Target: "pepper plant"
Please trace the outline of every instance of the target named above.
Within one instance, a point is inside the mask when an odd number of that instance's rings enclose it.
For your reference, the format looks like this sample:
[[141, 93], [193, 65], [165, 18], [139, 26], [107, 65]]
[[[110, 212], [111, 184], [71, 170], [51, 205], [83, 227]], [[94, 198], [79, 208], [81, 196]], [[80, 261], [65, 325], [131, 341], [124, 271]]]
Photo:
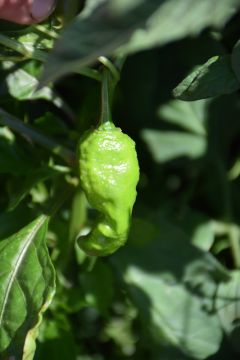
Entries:
[[94, 360], [113, 359], [186, 360], [197, 359], [220, 360], [239, 358], [240, 278], [240, 160], [239, 155], [240, 121], [240, 57], [239, 32], [240, 0], [59, 0], [52, 15], [41, 24], [19, 25], [9, 22], [0, 22], [0, 270], [0, 360]]

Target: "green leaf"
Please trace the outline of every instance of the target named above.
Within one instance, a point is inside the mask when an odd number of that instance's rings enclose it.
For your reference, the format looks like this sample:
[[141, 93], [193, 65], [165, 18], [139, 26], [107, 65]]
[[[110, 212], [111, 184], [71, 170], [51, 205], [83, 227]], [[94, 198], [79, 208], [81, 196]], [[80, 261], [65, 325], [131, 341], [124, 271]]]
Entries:
[[50, 112], [46, 112], [40, 117], [34, 120], [34, 127], [42, 132], [47, 135], [49, 135], [53, 137], [60, 136], [65, 136], [66, 132], [68, 132], [68, 128], [64, 120], [54, 114]]
[[150, 0], [146, 1], [140, 0], [129, 3], [125, 1], [122, 3], [118, 0], [112, 0], [110, 1], [96, 1], [99, 6], [95, 7], [95, 1], [93, 4], [94, 11], [90, 10], [86, 16], [81, 17], [81, 15], [64, 31], [53, 52], [51, 52], [42, 80], [42, 84], [45, 84], [75, 70], [92, 63], [101, 55], [109, 55], [120, 50], [126, 54], [155, 47], [191, 34], [197, 34], [204, 28], [210, 25], [214, 25], [218, 26], [223, 25], [226, 21], [235, 12], [233, 5], [239, 4], [239, 0], [229, 0], [226, 4], [226, 0], [197, 0], [199, 1], [191, 0]]
[[64, 75], [72, 72], [96, 61], [99, 56], [112, 54], [118, 47], [126, 42], [135, 29], [143, 25], [148, 18], [158, 7], [163, 0], [151, 0], [137, 5], [128, 12], [123, 14], [114, 9], [113, 3], [109, 1], [99, 2], [98, 6], [94, 7], [94, 11], [89, 11], [88, 16], [79, 17], [67, 28], [62, 33], [62, 35], [48, 59], [41, 83], [43, 85]]
[[38, 50], [40, 49], [45, 50], [49, 50], [53, 47], [54, 43], [54, 39], [51, 35], [52, 32], [53, 34], [52, 26], [48, 27], [45, 23], [45, 25], [35, 28], [33, 27], [26, 32], [20, 32], [19, 36], [17, 32], [13, 39], [17, 40], [28, 49], [33, 49]]
[[205, 251], [209, 251], [214, 243], [216, 232], [216, 225], [214, 221], [210, 219], [204, 214], [198, 212], [192, 208], [188, 208], [179, 217], [173, 218], [173, 222], [178, 226], [188, 235], [189, 239], [191, 239], [191, 243]]
[[226, 333], [230, 334], [233, 330], [235, 326], [235, 320], [238, 320], [240, 316], [240, 306], [239, 308], [240, 302], [240, 271], [233, 271], [230, 280], [226, 282], [220, 284], [218, 288], [216, 300], [216, 308], [217, 308], [221, 323]]
[[[55, 289], [55, 280], [54, 271], [45, 242], [45, 236], [48, 224], [48, 218], [45, 216], [41, 216], [21, 230], [16, 234], [0, 242], [0, 284], [1, 288], [0, 299], [0, 353], [17, 358], [32, 359], [35, 348], [35, 341], [42, 314], [47, 308], [51, 302]], [[23, 356], [23, 349], [25, 354]]]
[[83, 274], [80, 278], [81, 286], [84, 289], [86, 302], [89, 306], [93, 306], [97, 308], [102, 314], [106, 314], [109, 310], [113, 297], [114, 288], [113, 275], [111, 271], [110, 267], [105, 264], [99, 259], [94, 267], [94, 271]]
[[155, 346], [163, 346], [167, 344], [178, 348], [193, 359], [205, 359], [218, 350], [222, 337], [222, 333], [217, 314], [212, 311], [215, 299], [216, 288], [219, 280], [230, 279], [223, 267], [210, 255], [192, 246], [183, 233], [177, 228], [158, 218], [158, 224], [154, 227], [159, 230], [148, 243], [138, 243], [138, 238], [130, 236], [128, 245], [111, 258], [113, 263], [124, 277], [127, 289], [130, 293], [134, 304], [138, 307], [144, 328], [155, 341]]
[[28, 100], [43, 99], [52, 101], [54, 97], [53, 91], [49, 87], [45, 87], [38, 91], [36, 91], [38, 84], [38, 80], [28, 73], [21, 68], [16, 70], [9, 73], [6, 79], [6, 84], [7, 84], [10, 95], [19, 100]]
[[7, 76], [5, 80], [8, 90], [9, 94], [16, 99], [21, 101], [32, 100], [36, 100], [41, 99], [52, 102], [55, 106], [63, 110], [72, 117], [72, 113], [68, 106], [56, 92], [50, 87], [46, 86], [39, 90], [37, 90], [39, 82], [36, 78], [23, 69], [19, 68], [20, 69], [15, 70], [14, 64], [10, 62], [5, 63], [5, 68], [12, 69], [12, 70]]
[[205, 137], [199, 135], [195, 135], [181, 132], [167, 131], [159, 131], [151, 129], [144, 129], [142, 132], [142, 136], [143, 140], [147, 143], [149, 149], [153, 157], [156, 162], [165, 162], [183, 156], [189, 157], [193, 159], [201, 157], [206, 153], [207, 143]]
[[83, 19], [84, 18], [86, 18], [93, 14], [93, 13], [98, 7], [100, 5], [107, 2], [107, 0], [86, 0], [84, 8], [79, 17]]
[[62, 314], [55, 317], [55, 319], [45, 320], [41, 328], [41, 338], [38, 347], [36, 355], [36, 359], [52, 360], [56, 360], [77, 359], [77, 347], [75, 341], [75, 335], [69, 320], [66, 315], [62, 313]]
[[240, 311], [240, 271], [233, 271], [230, 281], [220, 284], [216, 296], [216, 307], [222, 326], [224, 330], [227, 334], [233, 346], [238, 353], [240, 352], [239, 339], [240, 323], [239, 325]]
[[42, 168], [32, 171], [28, 173], [27, 177], [21, 178], [17, 183], [15, 178], [13, 179], [16, 181], [10, 182], [10, 198], [7, 211], [11, 211], [17, 207], [20, 203], [30, 192], [38, 183], [46, 180], [47, 179], [55, 177], [60, 174], [58, 171], [53, 168], [49, 167], [42, 167]]
[[14, 210], [10, 212], [4, 211], [3, 210], [0, 214], [0, 241], [10, 236], [14, 233], [16, 232], [23, 227], [26, 223], [31, 221], [34, 217], [32, 215], [31, 211], [28, 207], [20, 205]]
[[219, 96], [224, 94], [228, 94], [238, 90], [240, 88], [240, 84], [232, 69], [231, 65], [230, 56], [226, 55], [227, 56], [216, 56], [211, 58], [204, 64], [199, 67], [195, 70], [182, 81], [173, 91], [174, 96], [182, 100], [190, 101], [209, 98], [210, 97]]
[[[24, 150], [24, 148], [19, 146], [16, 141], [14, 134], [6, 127], [0, 127], [0, 173], [10, 173], [15, 175], [24, 174], [24, 176], [28, 170], [33, 168], [34, 165], [29, 156]], [[1, 123], [1, 117], [0, 120]]]
[[181, 101], [177, 100], [174, 100], [160, 107], [158, 113], [159, 117], [163, 119], [169, 123], [175, 124], [179, 126], [196, 134], [202, 135], [206, 135], [205, 124], [206, 118], [205, 114], [206, 106], [207, 104], [205, 100], [197, 101], [188, 103], [188, 102]]
[[[212, 25], [219, 27], [225, 24], [225, 23], [233, 14], [235, 9], [232, 7], [237, 4], [239, 6], [239, 0], [231, 0], [226, 2], [225, 0], [197, 0], [199, 1], [191, 0], [169, 0], [163, 2], [148, 20], [146, 26], [136, 31], [128, 43], [123, 47], [123, 51], [129, 53], [152, 48], [189, 35], [196, 35], [204, 28]], [[115, 3], [120, 5], [121, 0], [112, 1], [114, 7]], [[144, 6], [147, 6], [148, 1], [146, 1]], [[139, 1], [135, 1], [135, 3], [139, 3]]]
[[231, 64], [236, 77], [240, 83], [240, 41], [237, 41], [237, 42], [234, 47], [231, 56]]
[[106, 325], [104, 331], [104, 338], [114, 341], [116, 345], [120, 347], [121, 351], [124, 355], [129, 357], [135, 353], [136, 349], [137, 338], [133, 332], [133, 323], [137, 316], [137, 310], [134, 306], [129, 306], [125, 308], [122, 306], [121, 312], [121, 316], [116, 316], [111, 318]]

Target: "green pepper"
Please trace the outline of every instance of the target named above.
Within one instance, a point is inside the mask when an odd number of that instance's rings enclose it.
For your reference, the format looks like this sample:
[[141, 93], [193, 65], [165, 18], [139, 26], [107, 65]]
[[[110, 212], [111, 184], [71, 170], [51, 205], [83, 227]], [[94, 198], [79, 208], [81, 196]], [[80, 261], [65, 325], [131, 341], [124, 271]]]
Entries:
[[137, 193], [136, 188], [139, 178], [139, 166], [134, 142], [129, 136], [125, 134], [111, 122], [108, 121], [99, 126], [97, 129], [89, 130], [81, 137], [78, 148], [78, 153], [80, 176], [80, 183], [91, 206], [99, 211], [99, 215], [93, 228], [89, 234], [78, 239], [78, 244], [88, 255], [99, 256], [105, 256], [113, 253], [126, 242], [130, 226], [132, 209], [135, 202]]

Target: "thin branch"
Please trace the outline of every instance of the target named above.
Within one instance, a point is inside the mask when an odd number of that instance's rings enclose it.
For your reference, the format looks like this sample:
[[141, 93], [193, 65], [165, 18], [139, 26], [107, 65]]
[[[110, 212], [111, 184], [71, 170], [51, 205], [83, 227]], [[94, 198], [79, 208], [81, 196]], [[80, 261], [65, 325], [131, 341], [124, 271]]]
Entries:
[[59, 35], [55, 32], [51, 30], [47, 29], [42, 25], [36, 24], [38, 25], [33, 25], [33, 29], [55, 40], [57, 40], [59, 37]]
[[[37, 60], [42, 62], [46, 62], [48, 54], [42, 50], [36, 49], [31, 46], [27, 46], [14, 39], [8, 37], [2, 34], [0, 34], [0, 44], [22, 55], [23, 56], [22, 60], [31, 59]], [[100, 74], [97, 70], [86, 67], [83, 67], [78, 70], [74, 71], [77, 73], [95, 80], [100, 81], [101, 81], [101, 76]], [[20, 61], [20, 58], [17, 57], [17, 61]]]
[[96, 80], [100, 82], [101, 80], [101, 75], [98, 70], [93, 69], [86, 67], [81, 67], [80, 69], [76, 70], [74, 70], [74, 72], [79, 74], [90, 78]]
[[120, 73], [112, 62], [107, 58], [103, 56], [101, 56], [98, 58], [99, 62], [100, 62], [110, 71], [116, 83], [120, 80]]

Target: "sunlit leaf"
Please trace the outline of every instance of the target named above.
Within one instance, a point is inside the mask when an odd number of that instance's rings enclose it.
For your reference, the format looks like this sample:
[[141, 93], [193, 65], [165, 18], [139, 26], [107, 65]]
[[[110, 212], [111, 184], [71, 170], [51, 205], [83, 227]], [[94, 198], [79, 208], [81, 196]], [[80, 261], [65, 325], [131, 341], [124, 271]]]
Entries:
[[[42, 314], [48, 307], [52, 299], [55, 287], [54, 272], [45, 242], [45, 238], [48, 222], [47, 216], [41, 216], [21, 230], [16, 234], [0, 242], [0, 285], [1, 289], [0, 296], [0, 353], [5, 353], [9, 356], [21, 358], [23, 351], [30, 352], [33, 357], [35, 339]], [[27, 337], [27, 343], [25, 343]]]
[[165, 162], [179, 157], [184, 156], [191, 158], [198, 158], [204, 155], [207, 145], [205, 137], [199, 135], [195, 135], [181, 132], [167, 131], [159, 131], [151, 129], [144, 129], [142, 132], [142, 137], [147, 144], [156, 162]]
[[210, 255], [192, 246], [180, 229], [158, 220], [158, 231], [148, 243], [138, 243], [138, 239], [130, 237], [129, 244], [112, 258], [113, 262], [125, 279], [127, 288], [131, 295], [132, 301], [137, 305], [145, 328], [147, 328], [148, 335], [151, 334], [158, 346], [163, 346], [167, 343], [178, 348], [193, 359], [204, 359], [217, 351], [222, 338], [222, 333], [220, 328], [217, 314], [212, 311], [218, 281], [230, 278], [222, 266]]

